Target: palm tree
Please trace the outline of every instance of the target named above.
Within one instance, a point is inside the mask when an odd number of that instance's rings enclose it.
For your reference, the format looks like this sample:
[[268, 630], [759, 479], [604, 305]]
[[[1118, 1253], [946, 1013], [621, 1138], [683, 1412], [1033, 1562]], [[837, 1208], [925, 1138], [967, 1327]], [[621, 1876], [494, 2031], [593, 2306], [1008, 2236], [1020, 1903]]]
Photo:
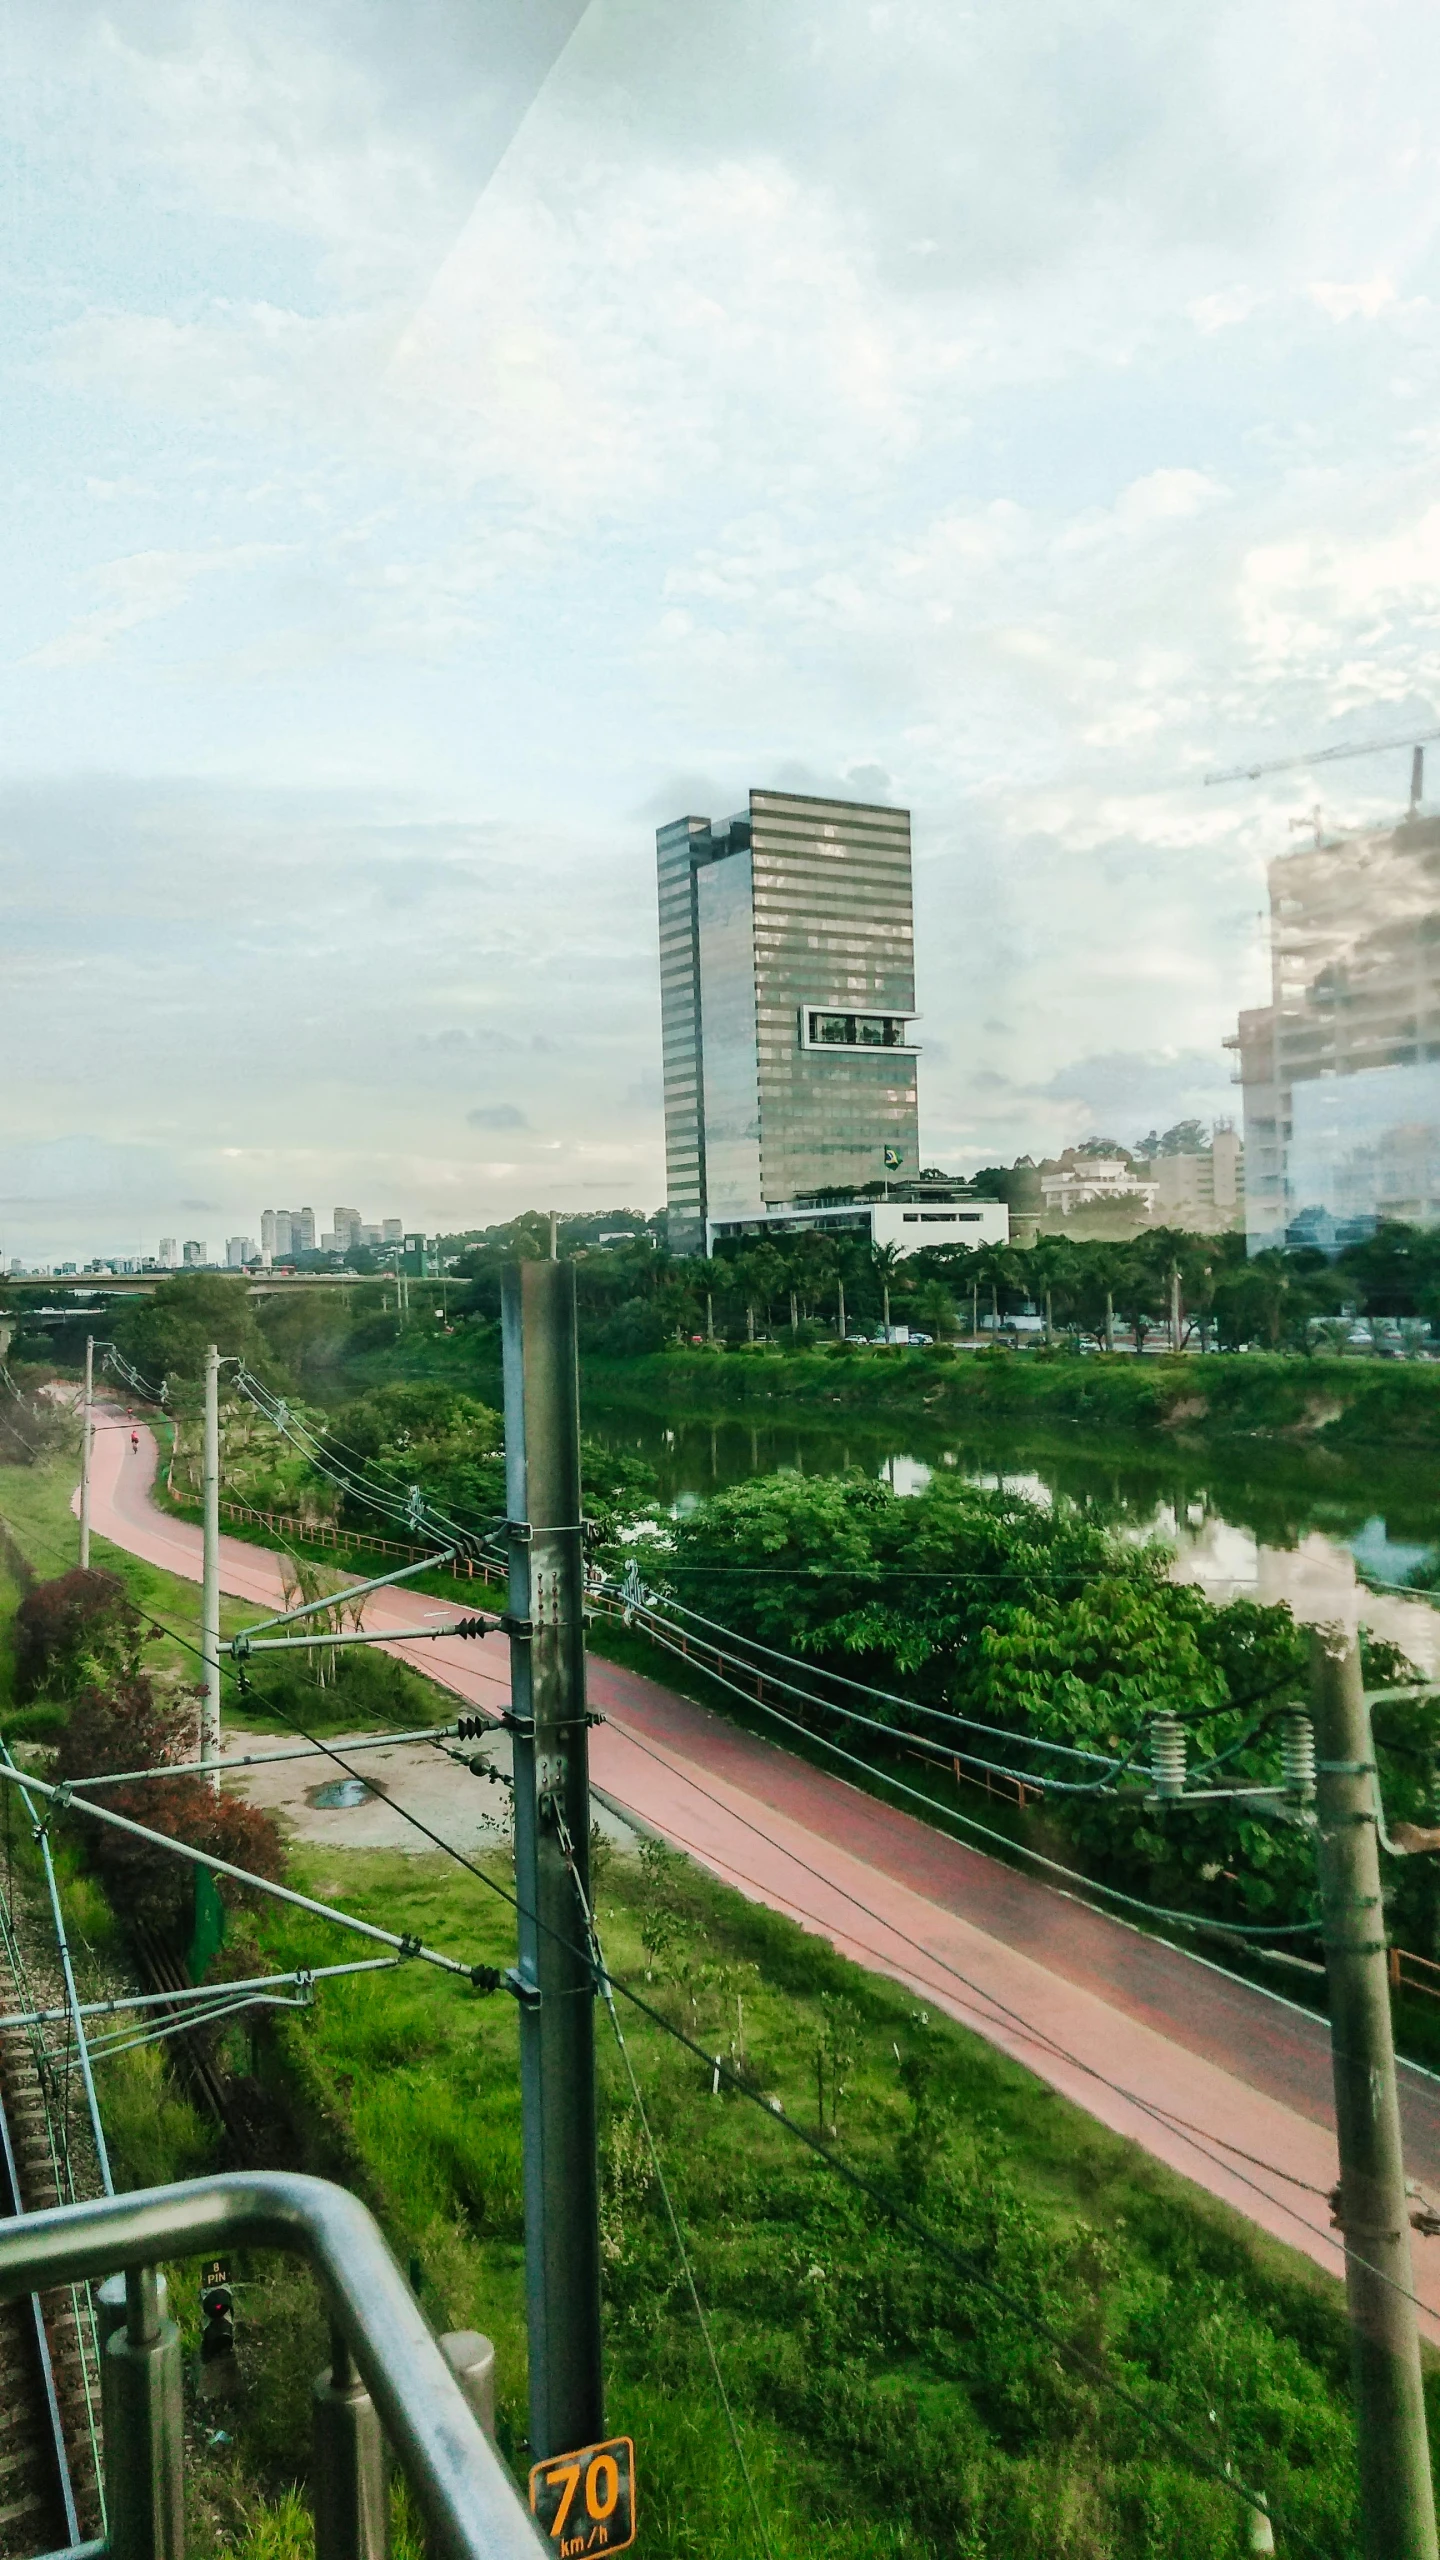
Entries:
[[946, 1341], [956, 1331], [957, 1322], [954, 1301], [944, 1283], [936, 1279], [927, 1283], [917, 1297], [916, 1306], [922, 1321], [932, 1332], [937, 1341]]
[[1023, 1256], [1017, 1254], [1007, 1245], [995, 1244], [981, 1247], [977, 1261], [978, 1285], [988, 1287], [991, 1299], [992, 1324], [998, 1334], [1001, 1291], [1023, 1286]]
[[891, 1330], [891, 1315], [890, 1310], [891, 1284], [900, 1270], [904, 1257], [898, 1244], [891, 1243], [883, 1245], [871, 1244], [871, 1265], [880, 1282], [882, 1303], [882, 1326], [885, 1343], [889, 1345]]
[[1038, 1299], [1043, 1306], [1046, 1344], [1053, 1342], [1053, 1300], [1057, 1290], [1072, 1296], [1079, 1271], [1075, 1251], [1067, 1237], [1041, 1236], [1024, 1252], [1022, 1268], [1033, 1301]]

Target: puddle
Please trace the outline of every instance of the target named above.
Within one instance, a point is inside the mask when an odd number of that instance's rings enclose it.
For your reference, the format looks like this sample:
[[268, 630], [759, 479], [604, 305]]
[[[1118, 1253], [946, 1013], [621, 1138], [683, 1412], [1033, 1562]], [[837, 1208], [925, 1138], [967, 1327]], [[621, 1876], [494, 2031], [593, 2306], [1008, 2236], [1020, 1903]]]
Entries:
[[360, 1779], [349, 1776], [323, 1784], [306, 1792], [309, 1805], [319, 1809], [353, 1809], [371, 1800], [377, 1792]]

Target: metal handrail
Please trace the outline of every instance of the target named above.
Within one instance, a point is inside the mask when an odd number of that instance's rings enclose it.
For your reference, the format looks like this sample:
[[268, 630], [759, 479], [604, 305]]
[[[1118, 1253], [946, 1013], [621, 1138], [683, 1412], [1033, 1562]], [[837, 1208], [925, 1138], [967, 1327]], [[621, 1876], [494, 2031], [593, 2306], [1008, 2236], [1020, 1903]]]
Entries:
[[0, 2228], [0, 2299], [187, 2256], [215, 2254], [240, 2246], [272, 2247], [309, 2257], [319, 2277], [333, 2321], [347, 2343], [399, 2461], [448, 2560], [535, 2560], [539, 2536], [507, 2470], [480, 2427], [371, 2214], [355, 2196], [326, 2180], [291, 2173], [251, 2172], [220, 2175], [38, 2213]]

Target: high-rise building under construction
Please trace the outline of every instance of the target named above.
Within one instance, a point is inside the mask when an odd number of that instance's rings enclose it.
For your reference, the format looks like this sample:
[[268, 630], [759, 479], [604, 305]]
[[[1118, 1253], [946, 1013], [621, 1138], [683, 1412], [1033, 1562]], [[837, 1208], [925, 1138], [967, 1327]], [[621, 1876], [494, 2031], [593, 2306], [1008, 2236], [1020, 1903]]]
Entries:
[[1315, 1243], [1328, 1250], [1372, 1232], [1380, 1221], [1440, 1224], [1440, 821], [1417, 808], [1390, 830], [1337, 833], [1277, 858], [1269, 867], [1272, 991], [1269, 1005], [1241, 1013], [1231, 1047], [1238, 1050], [1244, 1101], [1247, 1230], [1251, 1252], [1282, 1243]]
[[657, 832], [668, 1207], [671, 1250], [702, 1253], [714, 1224], [824, 1193], [913, 1178], [919, 1170], [910, 827], [907, 811], [756, 789], [745, 812], [725, 822], [683, 816]]

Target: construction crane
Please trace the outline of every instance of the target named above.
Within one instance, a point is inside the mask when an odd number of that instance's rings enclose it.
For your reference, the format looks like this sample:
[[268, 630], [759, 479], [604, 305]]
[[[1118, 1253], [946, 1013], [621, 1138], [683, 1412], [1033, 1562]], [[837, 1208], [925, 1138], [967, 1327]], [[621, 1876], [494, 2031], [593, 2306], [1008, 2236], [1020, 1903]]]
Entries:
[[1307, 755], [1245, 765], [1206, 774], [1203, 778], [1206, 787], [1314, 766], [1322, 763], [1376, 753], [1411, 751], [1410, 817], [1417, 815], [1423, 795], [1425, 743], [1440, 739], [1440, 727], [1402, 738], [1332, 746]]

